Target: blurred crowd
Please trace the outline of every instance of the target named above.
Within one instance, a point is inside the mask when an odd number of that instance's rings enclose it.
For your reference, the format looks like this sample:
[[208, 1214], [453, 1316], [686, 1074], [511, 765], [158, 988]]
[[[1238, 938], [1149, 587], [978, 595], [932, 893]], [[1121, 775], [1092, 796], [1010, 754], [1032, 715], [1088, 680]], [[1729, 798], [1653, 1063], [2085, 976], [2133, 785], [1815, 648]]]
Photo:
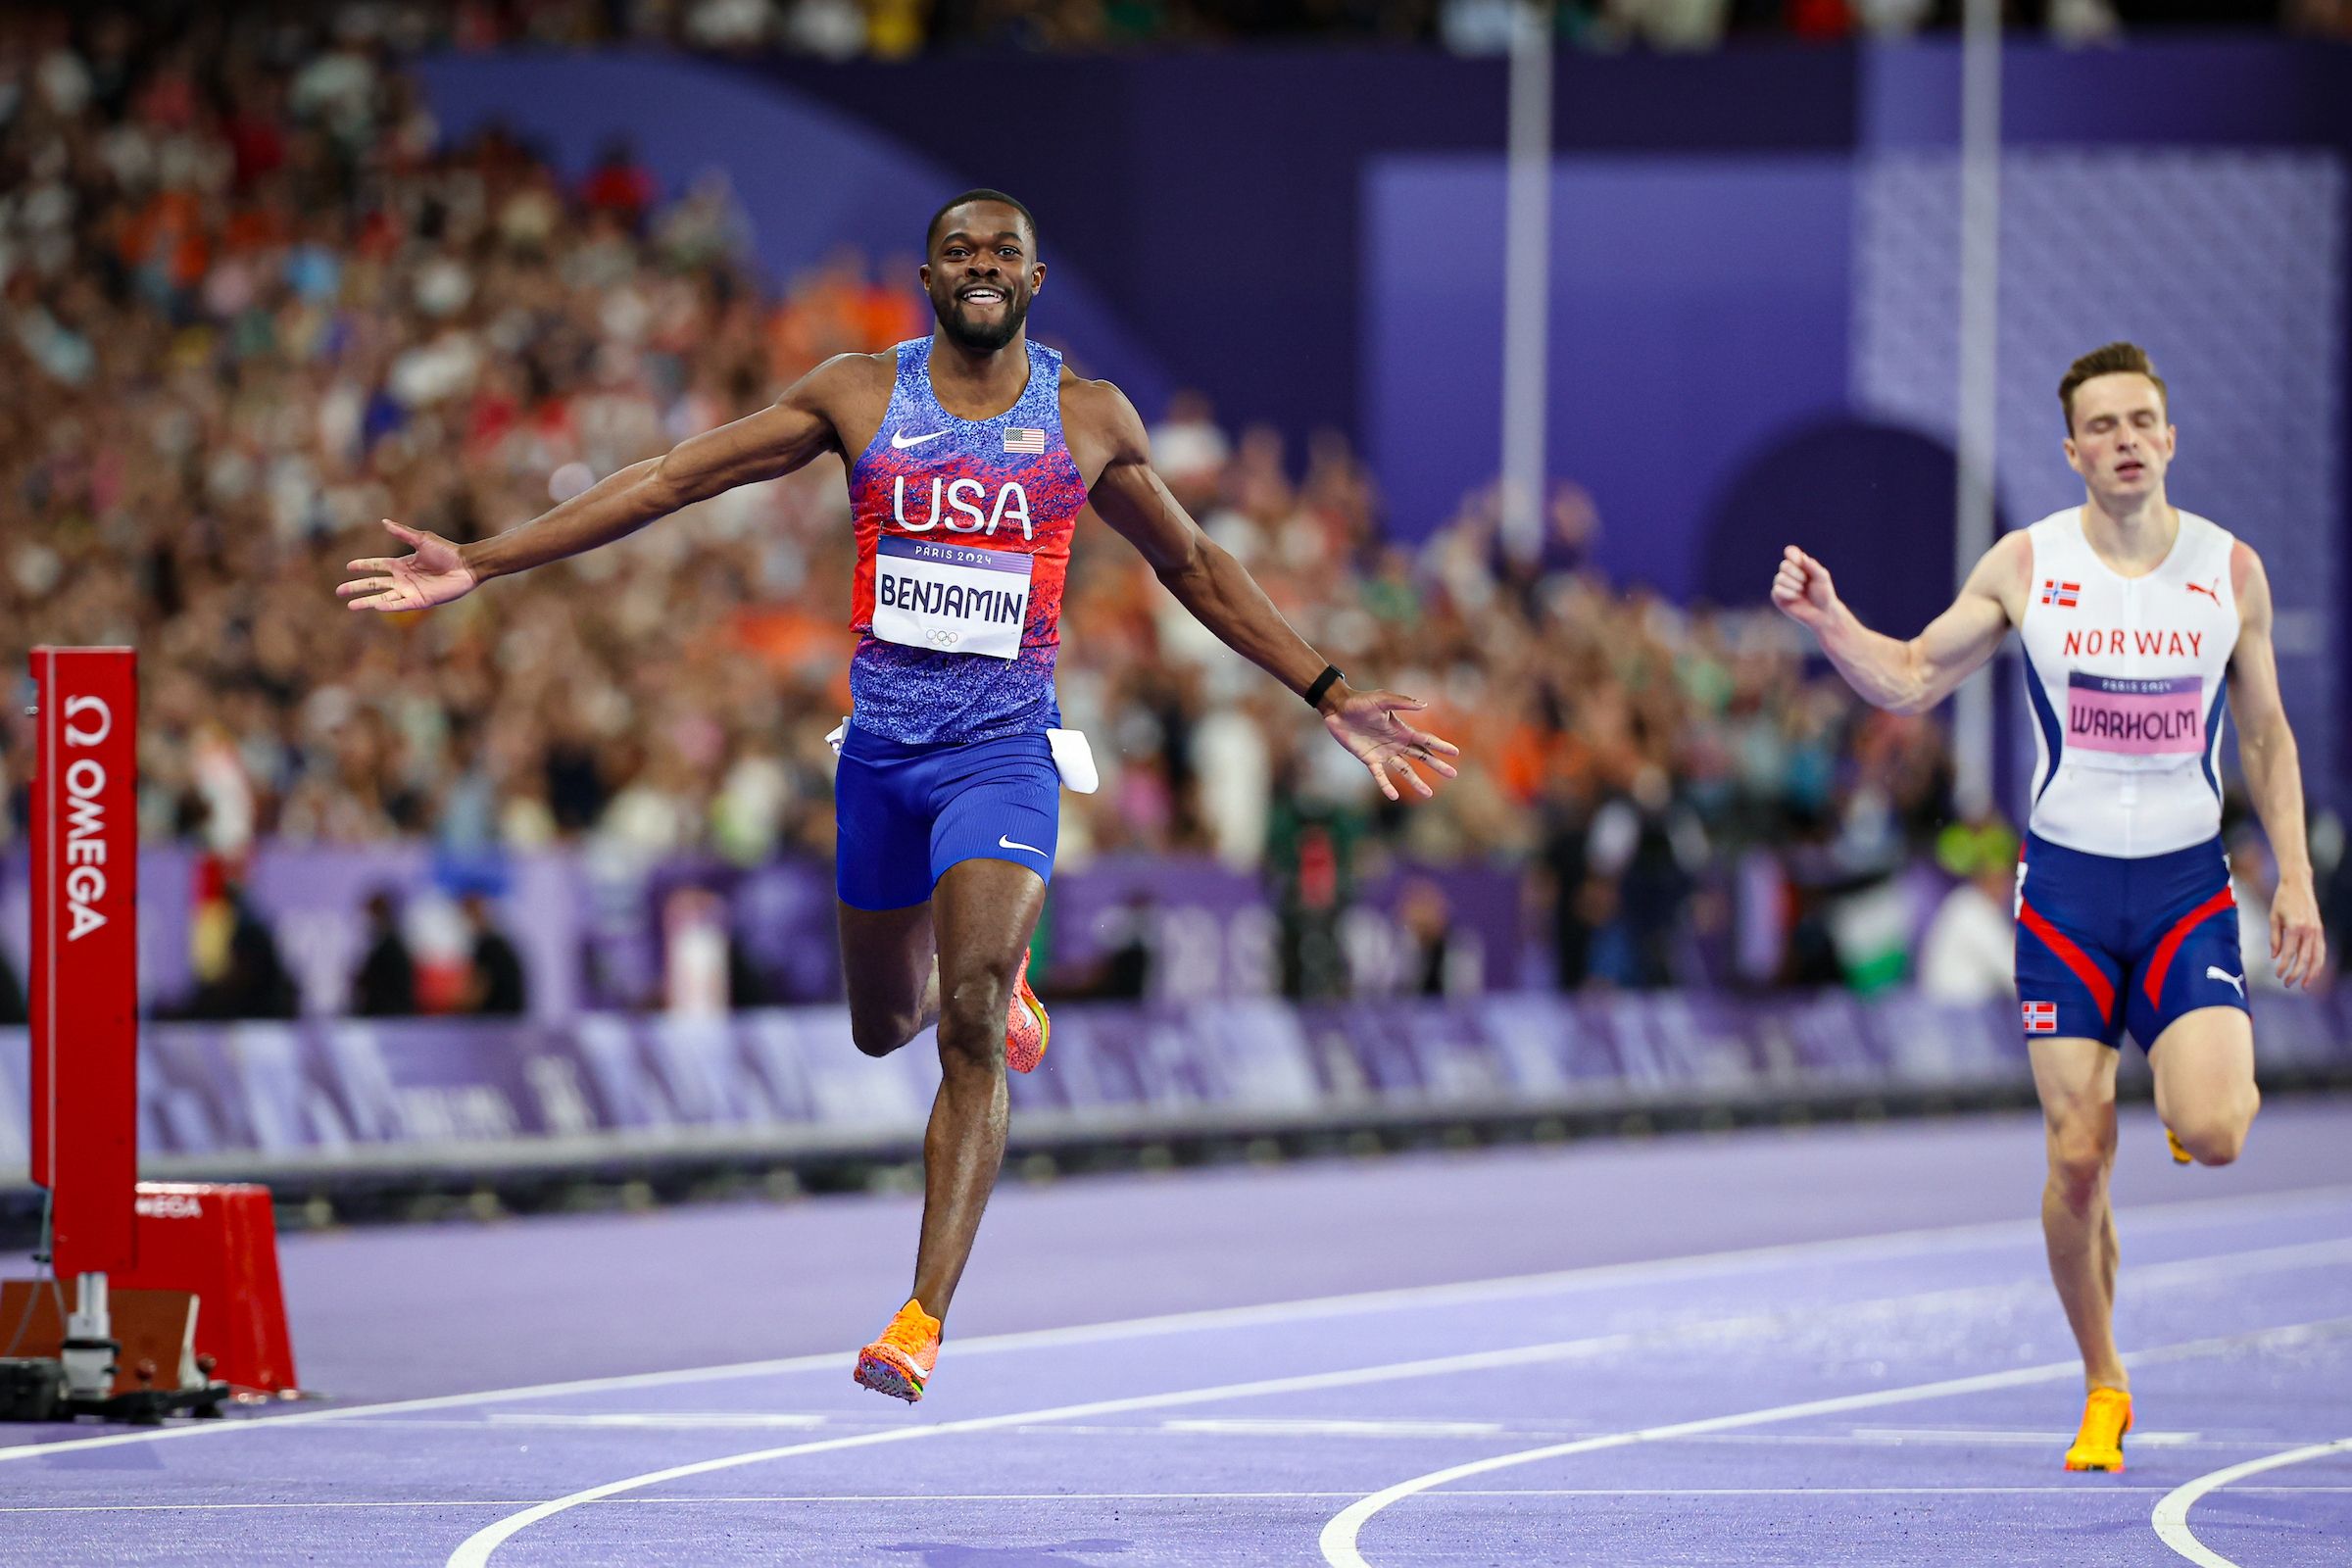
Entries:
[[[117, 18], [159, 36], [185, 36], [223, 26], [281, 44], [324, 36], [365, 54], [505, 47], [660, 46], [745, 56], [775, 53], [834, 60], [894, 59], [940, 51], [1087, 52], [1308, 41], [1437, 45], [1470, 56], [1506, 50], [1522, 0], [250, 0], [230, 7], [200, 0], [115, 0], [73, 13], [101, 31]], [[1555, 0], [1548, 9], [1560, 40], [1570, 47], [1705, 49], [1743, 39], [1895, 39], [1957, 27], [1966, 0]], [[2280, 27], [2321, 36], [2352, 33], [2352, 0], [2001, 0], [2008, 25], [2076, 43], [2108, 41], [2152, 27]]]
[[[143, 832], [202, 846], [230, 875], [257, 843], [424, 841], [461, 863], [566, 842], [634, 860], [704, 851], [739, 865], [831, 852], [829, 727], [845, 708], [851, 535], [838, 462], [713, 500], [593, 556], [512, 580], [422, 617], [355, 616], [332, 597], [347, 560], [391, 550], [385, 516], [466, 540], [514, 526], [615, 468], [754, 409], [829, 353], [881, 347], [929, 327], [908, 258], [840, 260], [772, 292], [743, 259], [744, 223], [723, 183], [662, 192], [620, 145], [576, 184], [499, 134], [447, 147], [414, 89], [379, 50], [333, 44], [334, 19], [362, 10], [511, 21], [614, 9], [552, 5], [279, 9], [266, 36], [210, 13], [175, 32], [43, 12], [0, 12], [0, 664], [20, 670], [29, 643], [136, 644], [144, 655]], [[1951, 810], [1941, 729], [1859, 708], [1769, 612], [1690, 612], [1599, 580], [1588, 561], [1601, 518], [1573, 485], [1547, 496], [1541, 548], [1505, 550], [1494, 493], [1474, 494], [1433, 530], [1384, 516], [1368, 469], [1336, 432], [1294, 452], [1272, 428], [1227, 431], [1203, 398], [1181, 394], [1155, 419], [1155, 456], [1172, 488], [1336, 662], [1431, 701], [1431, 723], [1477, 759], [1432, 807], [1390, 808], [1291, 696], [1218, 647], [1107, 531], [1084, 525], [1065, 604], [1061, 703], [1104, 761], [1102, 793], [1065, 799], [1064, 864], [1118, 851], [1208, 856], [1268, 872], [1286, 908], [1311, 916], [1385, 859], [1524, 865], [1560, 984], [1851, 979], [1870, 965], [1871, 925], [1835, 912], [1926, 855]], [[0, 730], [8, 832], [22, 831], [30, 733], [13, 706]]]

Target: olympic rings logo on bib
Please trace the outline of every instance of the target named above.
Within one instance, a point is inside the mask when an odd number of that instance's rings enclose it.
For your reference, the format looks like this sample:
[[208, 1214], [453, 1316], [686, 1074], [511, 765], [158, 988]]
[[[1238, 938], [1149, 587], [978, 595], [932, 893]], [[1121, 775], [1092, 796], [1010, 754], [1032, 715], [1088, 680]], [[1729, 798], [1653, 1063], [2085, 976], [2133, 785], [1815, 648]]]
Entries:
[[876, 543], [873, 636], [900, 645], [1007, 660], [1018, 657], [1028, 612], [1034, 558], [1022, 553], [886, 535]]

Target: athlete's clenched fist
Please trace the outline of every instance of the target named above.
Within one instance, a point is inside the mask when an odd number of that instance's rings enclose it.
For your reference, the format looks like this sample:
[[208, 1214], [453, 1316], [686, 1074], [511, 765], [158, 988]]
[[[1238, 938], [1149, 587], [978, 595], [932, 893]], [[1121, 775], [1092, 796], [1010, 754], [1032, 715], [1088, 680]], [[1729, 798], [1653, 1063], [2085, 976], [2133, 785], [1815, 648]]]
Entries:
[[1794, 546], [1788, 546], [1777, 571], [1771, 595], [1775, 606], [1809, 629], [1818, 629], [1834, 611], [1838, 602], [1830, 573], [1821, 564]]

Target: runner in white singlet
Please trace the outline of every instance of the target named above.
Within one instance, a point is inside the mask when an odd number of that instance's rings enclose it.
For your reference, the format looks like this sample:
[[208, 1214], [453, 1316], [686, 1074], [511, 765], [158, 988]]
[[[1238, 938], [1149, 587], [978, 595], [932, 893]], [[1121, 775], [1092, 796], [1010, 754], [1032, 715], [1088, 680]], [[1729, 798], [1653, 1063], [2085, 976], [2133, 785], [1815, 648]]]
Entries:
[[2219, 1165], [2237, 1157], [2259, 1102], [2235, 915], [2221, 839], [2221, 736], [2234, 702], [2244, 784], [2272, 844], [2280, 881], [2270, 923], [2273, 958], [2285, 984], [2309, 983], [2325, 962], [2294, 740], [2280, 702], [2271, 636], [2272, 593], [2258, 556], [2221, 526], [2169, 505], [2164, 480], [2177, 444], [2164, 384], [2138, 347], [2118, 342], [2077, 360], [2060, 385], [2068, 461], [2085, 482], [2085, 502], [2004, 537], [1978, 564], [1953, 606], [1908, 643], [1868, 630], [1838, 598], [1827, 568], [1792, 545], [1772, 587], [1775, 605], [1815, 633], [1831, 662], [1867, 701], [1902, 712], [1932, 709], [1992, 656], [2012, 626], [2023, 634], [2037, 745], [2028, 836], [2019, 866], [2017, 974], [2021, 1017], [2045, 1116], [2049, 1172], [2041, 1208], [2052, 1274], [2083, 1357], [2088, 1398], [2068, 1470], [2121, 1470], [2132, 1397], [2111, 1327], [2118, 1252], [2107, 1183], [2115, 1152], [2116, 1047], [2127, 1028], [2149, 1054], [2175, 1157]]

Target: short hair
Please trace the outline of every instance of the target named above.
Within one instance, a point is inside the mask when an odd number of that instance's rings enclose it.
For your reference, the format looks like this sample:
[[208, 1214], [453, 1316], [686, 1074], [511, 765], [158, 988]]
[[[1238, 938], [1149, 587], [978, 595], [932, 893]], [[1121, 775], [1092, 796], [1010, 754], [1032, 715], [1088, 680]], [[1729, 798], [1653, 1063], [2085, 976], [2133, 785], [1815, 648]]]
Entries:
[[985, 202], [1006, 206], [1017, 212], [1026, 225], [1033, 257], [1039, 245], [1038, 227], [1034, 216], [1021, 201], [1000, 190], [982, 187], [967, 190], [952, 198], [938, 209], [932, 217], [926, 230], [926, 254], [936, 240], [941, 223], [951, 212], [966, 204]]
[[2169, 414], [2169, 392], [2163, 378], [2158, 375], [2146, 351], [2137, 345], [2127, 341], [2117, 341], [2100, 347], [2075, 360], [2060, 383], [2058, 389], [2069, 436], [2074, 432], [2072, 399], [2082, 385], [2096, 377], [2118, 373], [2134, 373], [2144, 376], [2154, 384]]

